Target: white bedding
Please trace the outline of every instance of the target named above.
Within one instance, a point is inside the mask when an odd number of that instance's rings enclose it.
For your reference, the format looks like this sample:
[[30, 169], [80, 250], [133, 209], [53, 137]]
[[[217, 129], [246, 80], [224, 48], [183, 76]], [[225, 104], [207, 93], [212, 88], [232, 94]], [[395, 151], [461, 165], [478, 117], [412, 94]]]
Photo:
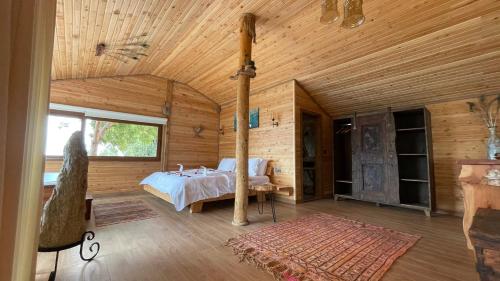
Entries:
[[[145, 178], [140, 184], [142, 185], [146, 184], [151, 186], [161, 192], [168, 194], [172, 200], [177, 211], [180, 211], [190, 204], [198, 201], [221, 196], [226, 194], [235, 192], [235, 174], [231, 172], [216, 170], [209, 170], [206, 176], [204, 176], [202, 170], [187, 170], [182, 173], [182, 177], [178, 172], [156, 172]], [[248, 178], [251, 185], [264, 184], [269, 182], [268, 176], [252, 176]]]

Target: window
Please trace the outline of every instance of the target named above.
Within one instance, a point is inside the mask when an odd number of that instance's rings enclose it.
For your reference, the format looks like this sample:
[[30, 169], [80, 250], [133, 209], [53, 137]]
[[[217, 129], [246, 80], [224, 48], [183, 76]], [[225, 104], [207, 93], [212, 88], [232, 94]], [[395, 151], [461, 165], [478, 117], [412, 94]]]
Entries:
[[161, 146], [161, 133], [162, 125], [92, 117], [86, 117], [84, 113], [79, 113], [56, 111], [51, 111], [48, 120], [46, 154], [48, 158], [61, 158], [63, 155], [63, 149], [69, 138], [76, 131], [82, 131], [84, 135], [84, 140], [88, 155], [90, 160], [160, 160]]
[[45, 154], [50, 157], [62, 157], [64, 147], [67, 142], [72, 134], [77, 131], [81, 131], [83, 128], [83, 114], [76, 114], [60, 112], [51, 112], [48, 118], [48, 126], [46, 142], [46, 147]]
[[96, 118], [87, 118], [85, 121], [85, 142], [87, 150], [89, 156], [108, 157], [124, 157], [157, 158], [160, 152], [160, 146], [159, 146], [161, 127], [158, 125], [135, 123]]

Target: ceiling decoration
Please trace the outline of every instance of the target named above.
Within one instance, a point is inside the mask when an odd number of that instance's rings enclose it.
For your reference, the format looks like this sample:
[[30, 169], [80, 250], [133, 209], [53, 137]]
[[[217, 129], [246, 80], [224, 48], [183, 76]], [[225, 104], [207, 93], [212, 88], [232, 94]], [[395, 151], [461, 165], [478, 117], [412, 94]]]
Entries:
[[[442, 0], [438, 1], [418, 0], [364, 0], [362, 7], [366, 22], [354, 29], [342, 28], [340, 24], [326, 25], [320, 23], [319, 0], [121, 0], [113, 1], [91, 0], [57, 0], [57, 7], [52, 79], [63, 79], [148, 74], [176, 80], [191, 86], [220, 104], [235, 101], [237, 83], [226, 78], [233, 75], [238, 59], [238, 47], [239, 18], [244, 11], [256, 14], [257, 44], [253, 46], [253, 58], [259, 67], [257, 76], [252, 82], [252, 93], [295, 78], [327, 112], [334, 116], [383, 108], [390, 106], [394, 108], [418, 105], [446, 100], [477, 97], [483, 94], [496, 94], [500, 92], [500, 0]], [[147, 32], [147, 57], [126, 64], [106, 56], [95, 56], [96, 44], [111, 43], [141, 35]], [[346, 12], [339, 9], [344, 18]]]
[[102, 56], [104, 55], [121, 62], [127, 63], [131, 60], [139, 61], [137, 60], [148, 55], [144, 52], [150, 47], [145, 40], [147, 34], [145, 33], [135, 37], [129, 38], [122, 40], [109, 44], [102, 42], [97, 44], [95, 54], [97, 56]]
[[[359, 26], [364, 23], [365, 19], [363, 12], [363, 0], [344, 0], [344, 19], [341, 25], [346, 28], [354, 28]], [[340, 16], [338, 9], [338, 0], [321, 0], [321, 13], [320, 22], [325, 24], [329, 24], [335, 22]]]

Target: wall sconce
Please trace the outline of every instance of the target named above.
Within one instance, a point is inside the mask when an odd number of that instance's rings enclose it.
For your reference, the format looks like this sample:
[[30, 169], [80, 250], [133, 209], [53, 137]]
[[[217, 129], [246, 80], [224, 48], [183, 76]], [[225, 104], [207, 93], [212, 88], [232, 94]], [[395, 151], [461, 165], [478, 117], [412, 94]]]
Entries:
[[219, 127], [218, 131], [220, 135], [224, 135], [224, 126], [220, 126], [220, 129]]
[[271, 117], [272, 125], [273, 129], [274, 127], [278, 127], [279, 126], [279, 122], [276, 117], [274, 113], [271, 113]]

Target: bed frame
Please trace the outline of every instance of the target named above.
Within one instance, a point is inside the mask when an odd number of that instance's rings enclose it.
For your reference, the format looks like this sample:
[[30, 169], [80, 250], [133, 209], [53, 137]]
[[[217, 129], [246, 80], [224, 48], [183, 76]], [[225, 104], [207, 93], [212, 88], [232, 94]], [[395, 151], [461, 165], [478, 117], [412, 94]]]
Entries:
[[[193, 213], [200, 213], [202, 212], [203, 204], [207, 202], [221, 201], [223, 200], [230, 199], [234, 199], [235, 197], [235, 193], [229, 193], [218, 197], [202, 200], [195, 202], [190, 205], [190, 212]], [[161, 192], [149, 185], [143, 185], [144, 190], [161, 199], [172, 204], [172, 200], [168, 194], [164, 193]], [[256, 192], [252, 190], [249, 190], [249, 192], [248, 196], [255, 196]]]

